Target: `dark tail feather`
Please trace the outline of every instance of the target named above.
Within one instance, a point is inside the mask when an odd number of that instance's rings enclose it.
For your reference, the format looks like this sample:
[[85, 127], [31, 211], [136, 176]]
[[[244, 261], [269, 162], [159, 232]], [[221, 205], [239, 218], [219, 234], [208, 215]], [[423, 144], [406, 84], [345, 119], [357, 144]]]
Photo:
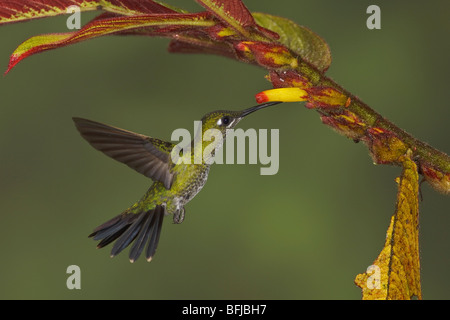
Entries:
[[116, 240], [111, 252], [111, 258], [117, 255], [134, 241], [129, 253], [130, 262], [136, 261], [142, 252], [147, 243], [146, 259], [150, 261], [155, 253], [159, 239], [165, 211], [163, 207], [158, 205], [154, 209], [136, 214], [132, 213], [124, 213], [106, 222], [95, 229], [93, 233], [88, 236], [100, 241], [97, 247], [101, 248]]
[[159, 240], [162, 225], [164, 214], [160, 214], [155, 216], [155, 222], [152, 227], [152, 232], [150, 240], [147, 247], [146, 254], [146, 258], [149, 263], [152, 259], [155, 253]]

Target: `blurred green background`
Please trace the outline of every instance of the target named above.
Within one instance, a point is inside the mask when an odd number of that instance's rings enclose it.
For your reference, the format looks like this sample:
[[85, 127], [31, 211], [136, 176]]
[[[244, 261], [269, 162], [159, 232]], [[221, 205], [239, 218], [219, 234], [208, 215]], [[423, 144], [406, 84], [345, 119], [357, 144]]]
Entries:
[[[109, 258], [109, 249], [95, 250], [96, 243], [86, 236], [98, 225], [116, 215], [140, 198], [152, 181], [94, 150], [79, 136], [72, 123], [71, 116], [84, 117], [167, 140], [175, 128], [193, 129], [193, 122], [209, 111], [221, 108], [238, 110], [255, 104], [254, 94], [272, 87], [264, 78], [265, 70], [216, 56], [167, 54], [168, 39], [111, 36], [97, 39], [37, 55], [23, 61], [5, 77], [0, 77], [0, 250], [0, 299], [361, 299], [361, 291], [353, 283], [355, 276], [365, 270], [379, 254], [395, 204], [396, 190], [394, 178], [401, 173], [398, 167], [374, 166], [363, 144], [356, 144], [322, 125], [316, 112], [305, 108], [302, 103], [285, 104], [256, 113], [239, 124], [241, 128], [278, 128], [280, 132], [280, 171], [274, 176], [259, 176], [260, 165], [217, 165], [212, 168], [207, 186], [187, 207], [187, 216], [182, 225], [172, 225], [170, 217], [164, 224], [157, 254], [150, 265], [142, 258], [132, 265], [127, 258], [128, 250], [113, 259]], [[362, 1], [261, 0], [245, 2], [249, 9], [286, 17], [310, 28], [324, 38], [331, 47], [333, 62], [327, 74], [384, 116], [415, 136], [446, 152], [450, 152], [448, 92], [450, 11], [450, 2]], [[420, 242], [423, 298], [428, 299], [450, 299], [450, 199], [423, 183], [420, 219]], [[9, 56], [22, 41], [36, 34], [66, 31], [66, 16], [0, 27], [0, 69], [6, 69]], [[366, 29], [366, 9], [371, 3], [381, 6], [382, 30]], [[68, 290], [66, 268], [73, 263], [81, 268], [81, 290]], [[168, 1], [195, 12], [202, 10], [194, 1]], [[96, 15], [82, 14], [83, 24]]]

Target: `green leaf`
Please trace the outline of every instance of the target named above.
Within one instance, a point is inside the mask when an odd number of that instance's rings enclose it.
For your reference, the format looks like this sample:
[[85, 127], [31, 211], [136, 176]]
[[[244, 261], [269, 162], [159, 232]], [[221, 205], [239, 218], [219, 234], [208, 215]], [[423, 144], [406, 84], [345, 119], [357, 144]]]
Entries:
[[318, 69], [323, 72], [327, 70], [331, 63], [331, 53], [328, 44], [318, 35], [307, 28], [299, 25], [288, 19], [263, 13], [254, 12], [252, 14], [256, 22], [261, 26], [279, 34], [280, 37], [279, 42], [297, 54], [303, 59], [310, 63]]

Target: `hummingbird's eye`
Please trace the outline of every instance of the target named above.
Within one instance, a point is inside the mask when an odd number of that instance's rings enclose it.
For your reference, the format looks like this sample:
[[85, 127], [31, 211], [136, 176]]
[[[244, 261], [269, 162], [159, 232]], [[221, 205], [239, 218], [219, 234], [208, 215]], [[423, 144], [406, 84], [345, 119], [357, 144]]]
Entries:
[[231, 120], [229, 116], [225, 116], [221, 118], [220, 121], [221, 124], [227, 126], [229, 123], [230, 125]]

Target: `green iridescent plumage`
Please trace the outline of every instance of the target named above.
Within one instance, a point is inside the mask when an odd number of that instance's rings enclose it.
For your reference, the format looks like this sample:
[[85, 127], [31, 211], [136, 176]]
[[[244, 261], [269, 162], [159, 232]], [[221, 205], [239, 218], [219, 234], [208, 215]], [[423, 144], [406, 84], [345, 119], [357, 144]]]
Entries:
[[[163, 220], [165, 215], [172, 214], [174, 223], [181, 223], [184, 218], [185, 210], [184, 206], [202, 189], [207, 180], [210, 164], [202, 157], [200, 162], [196, 164], [194, 155], [198, 153], [203, 154], [206, 145], [196, 143], [192, 140], [190, 154], [186, 155], [192, 159], [191, 164], [172, 161], [172, 154], [175, 144], [89, 120], [80, 118], [73, 118], [76, 126], [81, 135], [95, 148], [116, 160], [121, 162], [155, 181], [141, 199], [119, 215], [96, 228], [90, 236], [99, 241], [99, 249], [115, 241], [110, 256], [115, 256], [132, 243], [129, 256], [132, 263], [140, 256], [146, 245], [146, 258], [150, 262], [155, 253], [158, 243]], [[243, 117], [255, 111], [280, 102], [271, 102], [241, 111], [216, 111], [209, 113], [202, 118], [201, 136], [210, 129], [218, 129], [222, 135], [221, 141], [213, 141], [207, 145], [214, 148], [219, 148], [225, 139], [227, 130], [234, 128]]]

